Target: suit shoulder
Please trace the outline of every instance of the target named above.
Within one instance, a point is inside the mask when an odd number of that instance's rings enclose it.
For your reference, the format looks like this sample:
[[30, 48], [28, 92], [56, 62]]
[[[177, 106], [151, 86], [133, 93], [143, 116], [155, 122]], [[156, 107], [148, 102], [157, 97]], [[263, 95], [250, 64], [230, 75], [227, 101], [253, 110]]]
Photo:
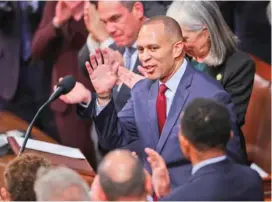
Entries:
[[258, 171], [256, 171], [248, 166], [237, 164], [233, 164], [233, 166], [236, 171], [241, 173], [242, 175], [242, 172], [244, 176], [248, 176], [251, 179], [253, 179], [257, 181], [262, 181], [261, 177], [260, 176], [257, 172]]
[[139, 81], [133, 86], [133, 88], [131, 90], [132, 92], [145, 90], [149, 90], [154, 82], [157, 82], [149, 79], [143, 79]]
[[198, 88], [205, 88], [205, 92], [212, 91], [210, 92], [214, 92], [216, 90], [220, 90], [225, 91], [221, 84], [219, 82], [209, 75], [202, 72], [200, 72], [196, 71], [193, 78], [192, 83], [192, 85], [197, 87]]
[[[225, 67], [225, 71], [229, 71], [231, 72], [235, 71], [235, 72], [244, 70], [249, 71], [255, 70], [255, 64], [253, 60], [252, 60], [248, 54], [241, 51], [235, 51], [235, 52], [226, 58]], [[244, 67], [247, 66], [247, 68]]]

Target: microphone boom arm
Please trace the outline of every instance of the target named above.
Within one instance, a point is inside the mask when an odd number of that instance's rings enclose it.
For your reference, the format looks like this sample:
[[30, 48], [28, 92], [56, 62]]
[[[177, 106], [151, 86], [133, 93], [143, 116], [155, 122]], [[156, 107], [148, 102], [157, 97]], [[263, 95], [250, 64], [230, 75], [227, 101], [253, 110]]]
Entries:
[[19, 157], [22, 153], [23, 153], [25, 148], [30, 135], [34, 124], [37, 118], [44, 108], [47, 107], [48, 104], [50, 104], [51, 100], [47, 100], [39, 109], [35, 115], [27, 129], [27, 130], [24, 137], [24, 141], [22, 145], [18, 154]]

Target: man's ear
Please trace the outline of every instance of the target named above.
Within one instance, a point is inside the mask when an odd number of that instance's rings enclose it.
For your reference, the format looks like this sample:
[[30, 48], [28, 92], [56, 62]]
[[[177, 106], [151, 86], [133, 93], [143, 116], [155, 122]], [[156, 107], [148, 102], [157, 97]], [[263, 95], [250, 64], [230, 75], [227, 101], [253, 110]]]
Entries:
[[138, 1], [136, 1], [133, 6], [132, 9], [132, 13], [136, 18], [140, 20], [141, 19], [144, 17], [144, 8], [143, 3], [142, 3]]
[[173, 47], [173, 57], [176, 58], [177, 58], [183, 55], [184, 53], [184, 43], [181, 41], [179, 41], [175, 43]]

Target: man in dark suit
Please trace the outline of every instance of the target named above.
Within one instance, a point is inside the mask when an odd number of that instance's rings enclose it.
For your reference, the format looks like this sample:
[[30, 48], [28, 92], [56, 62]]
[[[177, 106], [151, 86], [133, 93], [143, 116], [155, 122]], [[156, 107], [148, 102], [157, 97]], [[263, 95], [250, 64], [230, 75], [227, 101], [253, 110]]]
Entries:
[[[152, 172], [146, 160], [146, 156], [144, 152], [144, 147], [150, 147], [154, 149], [164, 157], [170, 172], [171, 186], [176, 187], [185, 181], [190, 175], [191, 167], [190, 163], [185, 157], [181, 151], [178, 142], [179, 118], [182, 111], [190, 101], [198, 97], [206, 97], [214, 99], [228, 106], [232, 114], [233, 130], [236, 131], [236, 118], [233, 112], [233, 106], [230, 97], [218, 83], [211, 78], [196, 71], [184, 57], [183, 41], [180, 27], [176, 21], [169, 17], [163, 16], [155, 17], [145, 23], [140, 30], [137, 41], [137, 46], [139, 54], [139, 58], [148, 77], [136, 83], [131, 92], [131, 97], [122, 110], [117, 114], [115, 107], [115, 102], [112, 98], [112, 90], [117, 81], [117, 71], [119, 67], [119, 63], [108, 58], [107, 51], [103, 50], [104, 64], [102, 64], [102, 59], [100, 53], [90, 56], [91, 66], [88, 62], [86, 65], [89, 72], [91, 81], [96, 91], [96, 98], [89, 95], [88, 108], [81, 113], [89, 113], [95, 122], [97, 132], [100, 145], [104, 148], [110, 150], [117, 148], [126, 148], [136, 152], [147, 170]], [[240, 145], [240, 137], [236, 133], [228, 145], [228, 151], [239, 163], [244, 161]], [[75, 91], [75, 97], [79, 95]]]
[[191, 172], [191, 177], [182, 185], [171, 191], [169, 181], [167, 177], [167, 169], [163, 159], [158, 153], [150, 149], [146, 149], [152, 170], [152, 181], [155, 182], [154, 188], [157, 196], [162, 197], [161, 200], [170, 201], [249, 201], [264, 201], [264, 196], [263, 187], [261, 178], [257, 172], [246, 166], [233, 163], [228, 159], [225, 151], [227, 143], [231, 137], [231, 122], [229, 113], [226, 107], [212, 100], [203, 98], [199, 98], [194, 100], [187, 106], [181, 119], [181, 127], [179, 135], [180, 146], [184, 155], [192, 162], [193, 168]]
[[[15, 1], [2, 1], [0, 4], [0, 65], [1, 69], [0, 74], [0, 110], [6, 110], [14, 113], [21, 118], [28, 122], [31, 121], [38, 109], [49, 96], [50, 88], [51, 68], [44, 68], [45, 65], [49, 66], [51, 65], [49, 61], [45, 63], [33, 63], [31, 59], [31, 52], [30, 48], [32, 40], [32, 37], [39, 23], [42, 13], [44, 2], [32, 1]], [[36, 123], [38, 127], [54, 137], [55, 132], [54, 127], [53, 115], [49, 109], [45, 109], [45, 110]]]

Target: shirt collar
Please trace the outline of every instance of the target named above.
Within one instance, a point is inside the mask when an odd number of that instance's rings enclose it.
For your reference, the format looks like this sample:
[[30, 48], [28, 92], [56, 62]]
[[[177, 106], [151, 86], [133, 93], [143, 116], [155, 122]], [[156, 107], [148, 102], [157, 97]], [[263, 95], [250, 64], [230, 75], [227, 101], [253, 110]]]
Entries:
[[[133, 48], [137, 49], [137, 41], [136, 41], [130, 46], [128, 47], [133, 47]], [[129, 48], [127, 47], [125, 47], [125, 49]]]
[[205, 166], [219, 162], [225, 160], [227, 158], [226, 155], [221, 156], [217, 157], [216, 157], [205, 160], [200, 162], [193, 166], [192, 170], [191, 174], [192, 172], [192, 175], [196, 173], [196, 171]]
[[[184, 57], [184, 59], [180, 67], [177, 71], [165, 84], [170, 91], [175, 92], [176, 92], [177, 89], [181, 79], [183, 76], [187, 66], [187, 62], [188, 63], [186, 59]], [[159, 83], [160, 84], [162, 84], [161, 80]]]

